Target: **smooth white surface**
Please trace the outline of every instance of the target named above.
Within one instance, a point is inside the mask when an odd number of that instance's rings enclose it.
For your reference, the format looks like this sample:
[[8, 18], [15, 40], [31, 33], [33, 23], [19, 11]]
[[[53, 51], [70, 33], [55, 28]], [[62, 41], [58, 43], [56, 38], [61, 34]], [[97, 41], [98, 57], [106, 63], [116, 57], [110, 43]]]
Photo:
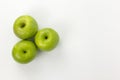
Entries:
[[[0, 80], [120, 80], [120, 1], [118, 0], [0, 0]], [[26, 65], [22, 65], [15, 62], [12, 58], [11, 54], [12, 48], [16, 42], [21, 41], [14, 35], [13, 30], [13, 26], [14, 20], [19, 16], [24, 14], [27, 14], [32, 16], [37, 20], [40, 29], [46, 27], [50, 27], [56, 30], [59, 34], [61, 39], [59, 45], [53, 51], [49, 52], [40, 52], [35, 60], [30, 63]]]

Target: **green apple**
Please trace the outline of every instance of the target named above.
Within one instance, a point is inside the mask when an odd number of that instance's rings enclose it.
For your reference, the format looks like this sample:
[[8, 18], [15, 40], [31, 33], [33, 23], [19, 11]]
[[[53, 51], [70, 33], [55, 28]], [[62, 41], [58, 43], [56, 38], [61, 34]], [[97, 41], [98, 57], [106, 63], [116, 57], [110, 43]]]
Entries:
[[38, 29], [38, 25], [34, 18], [28, 15], [24, 15], [19, 17], [15, 20], [13, 29], [16, 36], [22, 39], [28, 39], [32, 37], [37, 33]]
[[31, 62], [35, 57], [37, 52], [37, 50], [36, 45], [31, 41], [27, 40], [23, 40], [17, 43], [16, 44], [13, 48], [12, 53], [12, 55], [15, 61], [16, 61], [23, 64]]
[[35, 42], [38, 48], [43, 51], [49, 51], [55, 48], [59, 41], [59, 37], [58, 33], [54, 30], [50, 28], [46, 28], [39, 30], [36, 35], [35, 38]]

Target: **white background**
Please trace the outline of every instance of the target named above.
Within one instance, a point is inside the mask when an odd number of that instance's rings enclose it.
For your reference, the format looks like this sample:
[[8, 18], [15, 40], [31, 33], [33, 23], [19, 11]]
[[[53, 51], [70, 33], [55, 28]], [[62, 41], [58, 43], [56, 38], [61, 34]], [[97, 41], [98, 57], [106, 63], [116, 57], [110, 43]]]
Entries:
[[[0, 80], [120, 80], [120, 1], [118, 0], [0, 0]], [[30, 63], [25, 65], [17, 63], [12, 59], [11, 52], [13, 47], [16, 42], [20, 41], [20, 39], [15, 36], [13, 32], [13, 24], [15, 20], [18, 16], [24, 15], [25, 14], [30, 15], [34, 17], [37, 21], [39, 25], [39, 29], [45, 28], [46, 27], [50, 27], [56, 30], [59, 34], [61, 39], [57, 47], [53, 50], [49, 52], [39, 52], [35, 60], [34, 60]]]

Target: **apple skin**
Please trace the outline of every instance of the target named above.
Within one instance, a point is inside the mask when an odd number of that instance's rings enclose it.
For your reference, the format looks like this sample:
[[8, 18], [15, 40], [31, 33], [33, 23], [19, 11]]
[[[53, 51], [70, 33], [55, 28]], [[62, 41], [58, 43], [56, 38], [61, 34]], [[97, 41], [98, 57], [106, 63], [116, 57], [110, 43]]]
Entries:
[[30, 62], [35, 58], [37, 51], [36, 45], [31, 41], [27, 40], [23, 40], [15, 44], [15, 46], [14, 46], [12, 51], [12, 55], [15, 61], [16, 61], [22, 64], [25, 64]]
[[23, 15], [19, 17], [15, 20], [13, 27], [14, 25], [13, 30], [16, 36], [22, 39], [27, 39], [31, 38], [37, 33], [38, 29], [38, 25], [34, 18], [28, 15]]
[[38, 48], [43, 51], [50, 51], [55, 48], [59, 41], [59, 36], [57, 32], [51, 28], [44, 28], [40, 30], [39, 30], [36, 35], [35, 38], [35, 42]]

